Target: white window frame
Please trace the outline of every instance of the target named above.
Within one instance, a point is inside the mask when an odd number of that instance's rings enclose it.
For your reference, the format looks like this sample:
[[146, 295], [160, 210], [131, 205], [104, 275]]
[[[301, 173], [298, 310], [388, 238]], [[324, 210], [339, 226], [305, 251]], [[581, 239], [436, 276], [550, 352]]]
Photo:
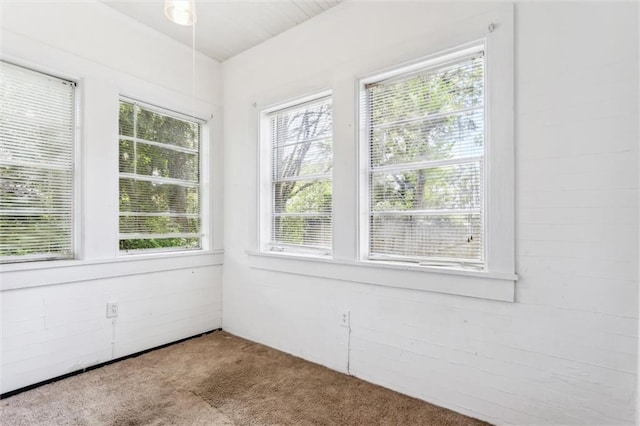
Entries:
[[[331, 91], [321, 91], [314, 94], [275, 104], [260, 110], [259, 121], [259, 171], [258, 175], [259, 201], [259, 245], [261, 253], [310, 256], [331, 258], [333, 253], [333, 237], [332, 246], [329, 250], [309, 248], [294, 246], [284, 246], [273, 244], [272, 237], [272, 217], [273, 211], [272, 176], [272, 145], [270, 124], [270, 118], [273, 114], [291, 109], [299, 108], [327, 99], [333, 100]], [[333, 195], [332, 190], [332, 233], [334, 220]], [[332, 184], [333, 188], [333, 166], [332, 168]]]
[[[256, 95], [252, 107], [259, 109], [277, 99], [290, 98], [293, 93], [309, 93], [309, 88], [322, 87], [332, 88], [334, 105], [334, 181], [341, 183], [334, 186], [333, 197], [334, 255], [330, 258], [284, 253], [264, 252], [260, 246], [260, 223], [264, 220], [260, 207], [262, 169], [256, 177], [255, 208], [249, 224], [251, 237], [247, 253], [251, 268], [341, 281], [462, 296], [499, 301], [511, 302], [515, 301], [515, 252], [514, 209], [515, 193], [514, 170], [515, 165], [514, 100], [514, 5], [507, 4], [430, 33], [435, 36], [413, 41], [405, 46], [383, 46], [334, 67], [330, 72], [306, 75], [304, 79], [290, 81], [287, 85], [275, 85]], [[479, 41], [485, 42], [486, 115], [485, 119], [488, 135], [485, 152], [487, 192], [485, 196], [486, 226], [485, 269], [476, 270], [388, 261], [372, 261], [361, 255], [362, 237], [360, 230], [362, 185], [368, 185], [368, 178], [362, 167], [360, 152], [362, 148], [360, 105], [362, 81], [421, 64], [440, 55], [463, 48]], [[258, 143], [260, 126], [256, 115], [255, 127], [251, 126], [249, 133]], [[256, 168], [260, 170], [260, 144], [256, 143]], [[366, 150], [369, 142], [364, 139]]]
[[0, 61], [12, 66], [20, 67], [33, 72], [49, 76], [53, 78], [65, 81], [71, 84], [73, 88], [73, 100], [72, 104], [73, 126], [71, 181], [71, 196], [72, 200], [71, 225], [71, 250], [69, 255], [51, 256], [38, 255], [16, 256], [8, 257], [4, 259], [0, 258], [0, 265], [4, 269], [16, 267], [24, 262], [32, 265], [36, 262], [44, 262], [72, 260], [81, 258], [82, 246], [81, 218], [82, 214], [81, 192], [82, 184], [82, 126], [81, 99], [83, 98], [82, 87], [79, 83], [80, 79], [74, 76], [52, 70], [47, 70], [20, 60], [9, 58], [0, 58]]
[[[422, 73], [434, 68], [479, 54], [483, 55], [486, 50], [484, 40], [479, 40], [467, 45], [437, 53], [417, 62], [369, 77], [361, 79], [359, 83], [360, 98], [359, 107], [361, 112], [360, 116], [359, 155], [360, 164], [359, 195], [359, 254], [360, 260], [365, 261], [406, 263], [422, 266], [427, 266], [438, 263], [436, 259], [431, 259], [408, 258], [402, 261], [400, 256], [374, 256], [369, 253], [371, 243], [370, 239], [371, 227], [370, 219], [371, 194], [369, 181], [373, 172], [371, 165], [371, 159], [369, 117], [370, 112], [367, 108], [367, 86], [373, 83]], [[486, 206], [488, 165], [486, 161], [487, 146], [489, 142], [489, 127], [486, 122], [488, 108], [487, 95], [487, 73], [483, 70], [484, 97], [483, 116], [485, 121], [484, 132], [483, 161], [481, 188], [482, 203], [480, 208], [483, 231], [482, 264], [469, 262], [467, 268], [467, 263], [448, 259], [442, 262], [443, 267], [466, 270], [484, 270], [485, 264], [487, 243], [486, 232]], [[469, 159], [463, 159], [451, 164], [466, 163]]]
[[[484, 83], [485, 87], [485, 123], [483, 216], [484, 234], [484, 261], [482, 271], [503, 274], [514, 274], [514, 232], [513, 181], [514, 177], [513, 77], [501, 62], [507, 60], [504, 54], [493, 54], [490, 36], [440, 51], [421, 59], [378, 73], [365, 77], [358, 81], [361, 100], [368, 84], [411, 73], [480, 51], [484, 51], [485, 61]], [[361, 102], [358, 102], [360, 111], [359, 160], [359, 170], [358, 253], [359, 261], [393, 265], [402, 264], [403, 262], [370, 259], [368, 251], [369, 245], [369, 140], [367, 134], [366, 112]], [[447, 269], [465, 271], [463, 267], [451, 264]], [[425, 266], [419, 266], [428, 270], [439, 267]]]
[[[122, 102], [132, 103], [150, 111], [187, 121], [197, 122], [200, 126], [199, 157], [199, 204], [200, 228], [199, 237], [200, 243], [198, 248], [171, 247], [129, 250], [120, 250], [119, 245], [122, 235], [119, 231], [119, 219], [118, 226], [117, 250], [119, 255], [123, 256], [138, 256], [156, 253], [170, 253], [193, 252], [207, 251], [211, 247], [209, 223], [209, 213], [208, 208], [210, 196], [206, 190], [205, 183], [209, 181], [208, 171], [209, 153], [209, 124], [207, 120], [198, 117], [173, 110], [174, 109], [159, 106], [124, 95], [120, 95], [118, 105]], [[119, 181], [121, 174], [118, 170], [117, 176], [118, 180], [118, 198], [119, 196]], [[121, 213], [118, 205], [118, 219]], [[162, 238], [161, 234], [158, 234], [158, 238]], [[121, 136], [118, 133], [118, 142]]]

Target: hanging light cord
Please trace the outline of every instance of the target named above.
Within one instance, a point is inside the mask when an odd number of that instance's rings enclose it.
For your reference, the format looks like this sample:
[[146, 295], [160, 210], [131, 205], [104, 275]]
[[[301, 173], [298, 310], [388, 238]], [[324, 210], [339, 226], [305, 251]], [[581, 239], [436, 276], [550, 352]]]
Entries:
[[195, 39], [196, 23], [194, 19], [192, 26], [192, 120], [196, 121], [195, 120], [195, 79], [196, 71], [195, 67], [196, 61], [196, 37]]

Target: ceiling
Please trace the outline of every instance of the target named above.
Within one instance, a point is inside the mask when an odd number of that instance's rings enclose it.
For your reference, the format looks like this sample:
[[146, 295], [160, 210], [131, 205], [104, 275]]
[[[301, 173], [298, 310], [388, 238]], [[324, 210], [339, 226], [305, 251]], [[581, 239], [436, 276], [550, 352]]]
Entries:
[[[197, 22], [195, 28], [195, 40], [196, 50], [218, 61], [223, 61], [299, 24], [320, 13], [338, 4], [343, 0], [226, 0], [196, 0]], [[160, 0], [132, 0], [128, 1], [118, 0], [102, 0], [106, 5], [190, 47], [192, 43], [192, 27], [186, 27], [170, 22], [164, 15], [164, 2]]]

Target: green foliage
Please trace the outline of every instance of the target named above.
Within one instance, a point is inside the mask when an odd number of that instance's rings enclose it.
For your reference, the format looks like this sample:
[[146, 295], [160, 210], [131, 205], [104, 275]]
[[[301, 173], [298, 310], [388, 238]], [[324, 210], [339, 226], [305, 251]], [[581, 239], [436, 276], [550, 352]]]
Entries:
[[274, 179], [273, 198], [273, 211], [276, 215], [272, 222], [272, 240], [277, 243], [322, 247], [330, 247], [331, 236], [332, 181], [324, 177], [332, 172], [332, 111], [330, 103], [321, 103], [314, 106], [277, 115], [272, 119], [272, 130], [276, 136], [273, 151], [273, 175]]
[[332, 208], [332, 186], [330, 180], [321, 180], [317, 181], [296, 181], [293, 187], [294, 195], [289, 197], [283, 205], [278, 203], [276, 213], [330, 213]]
[[[372, 107], [372, 167], [396, 164], [406, 164], [483, 155], [483, 111], [458, 112], [483, 106], [482, 59], [478, 58], [466, 66], [453, 66], [435, 73], [418, 75], [392, 83], [372, 87], [369, 91], [369, 101]], [[373, 210], [383, 209], [392, 202], [394, 208], [407, 209], [440, 208], [464, 208], [468, 203], [460, 199], [456, 207], [451, 201], [452, 193], [462, 188], [451, 188], [452, 181], [470, 177], [455, 167], [442, 167], [433, 169], [420, 169], [387, 175], [385, 179], [374, 179], [372, 190], [377, 197], [373, 203]]]
[[[0, 90], [0, 257], [38, 255], [59, 257], [70, 255], [72, 246], [71, 231], [71, 218], [73, 213], [72, 196], [61, 189], [72, 188], [73, 126], [73, 116], [72, 89], [68, 84], [52, 83], [51, 79], [3, 63]], [[59, 109], [53, 115], [47, 103], [54, 101]]]
[[[382, 216], [373, 219], [372, 252], [393, 254], [395, 249], [405, 253], [415, 249], [415, 256], [434, 256], [442, 249], [451, 253], [451, 235], [460, 235], [459, 240], [464, 241], [476, 233], [473, 245], [464, 243], [455, 255], [474, 257], [479, 249], [480, 217], [464, 215], [446, 214], [427, 217], [411, 213], [417, 211], [436, 210], [478, 210], [481, 206], [482, 155], [484, 151], [483, 92], [483, 58], [478, 58], [461, 64], [453, 64], [435, 71], [416, 74], [406, 78], [368, 86], [369, 121], [371, 144], [371, 208], [374, 213], [395, 212], [407, 213], [390, 217]], [[282, 114], [272, 122], [273, 130], [279, 139], [273, 152], [274, 196], [273, 240], [277, 242], [301, 245], [317, 245], [318, 241], [330, 242], [330, 225], [332, 181], [324, 179], [310, 179], [306, 177], [331, 172], [331, 140], [320, 138], [330, 121], [330, 109], [317, 108]], [[476, 161], [465, 160], [458, 164], [435, 166], [426, 162], [471, 158], [476, 156], [480, 159]], [[399, 166], [395, 171], [375, 170], [386, 166]], [[439, 247], [434, 251], [425, 251], [425, 247]]]
[[[475, 213], [463, 215], [445, 213], [438, 215], [424, 216], [416, 212], [445, 210], [474, 211], [481, 208], [481, 182], [483, 174], [484, 134], [484, 116], [483, 59], [479, 57], [470, 61], [451, 65], [437, 71], [419, 74], [395, 81], [373, 85], [368, 88], [368, 100], [370, 107], [371, 166], [374, 172], [371, 176], [372, 241], [371, 248], [372, 253], [401, 254], [405, 256], [478, 258], [481, 254], [481, 217]], [[436, 166], [428, 163], [444, 160], [460, 160], [456, 164]], [[376, 172], [377, 167], [398, 166], [397, 170]], [[386, 212], [396, 212], [392, 215], [382, 215]]]
[[200, 242], [198, 238], [167, 238], [163, 239], [135, 239], [119, 240], [119, 249], [124, 251], [146, 249], [158, 249], [176, 247], [181, 247], [187, 249], [199, 248]]
[[311, 247], [323, 247], [323, 243], [331, 239], [331, 216], [281, 216], [274, 218], [272, 224], [274, 241], [285, 244], [301, 245]]
[[[120, 233], [139, 235], [160, 235], [167, 234], [167, 238], [132, 238], [120, 240], [120, 250], [157, 249], [170, 247], [199, 248], [199, 238], [171, 237], [172, 234], [200, 233], [199, 170], [199, 151], [200, 129], [199, 124], [164, 115], [126, 102], [121, 102], [120, 111], [119, 172], [136, 176], [146, 176], [154, 180], [149, 181], [121, 175], [119, 187], [120, 217]], [[131, 141], [125, 137], [136, 138]]]

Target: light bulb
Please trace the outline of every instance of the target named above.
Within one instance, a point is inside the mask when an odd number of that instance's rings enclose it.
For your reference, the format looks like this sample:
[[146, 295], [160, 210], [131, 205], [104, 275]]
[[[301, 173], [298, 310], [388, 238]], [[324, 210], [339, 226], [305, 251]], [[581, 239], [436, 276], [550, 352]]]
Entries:
[[189, 26], [194, 24], [197, 20], [194, 0], [165, 0], [165, 4], [164, 9], [166, 17], [173, 22], [180, 25]]

